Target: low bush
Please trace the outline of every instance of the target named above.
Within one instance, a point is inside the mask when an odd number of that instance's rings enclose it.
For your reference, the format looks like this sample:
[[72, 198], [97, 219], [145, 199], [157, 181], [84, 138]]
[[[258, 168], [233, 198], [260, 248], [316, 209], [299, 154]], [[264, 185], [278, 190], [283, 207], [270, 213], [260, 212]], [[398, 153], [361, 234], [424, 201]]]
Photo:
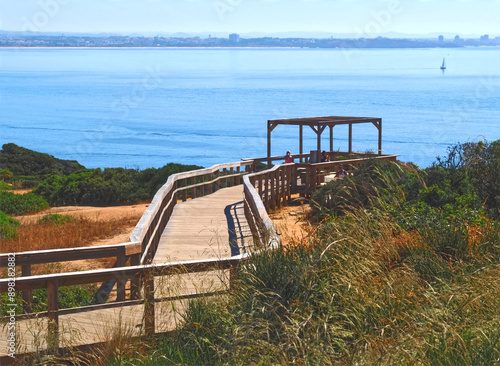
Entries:
[[13, 192], [0, 191], [0, 210], [10, 215], [19, 215], [29, 213], [36, 212], [48, 207], [48, 202], [40, 196], [31, 192], [24, 194], [20, 195], [12, 193]]
[[63, 224], [69, 222], [73, 222], [77, 220], [73, 217], [69, 215], [51, 214], [47, 214], [38, 220], [39, 225], [40, 224]]
[[0, 239], [9, 239], [17, 237], [17, 230], [20, 225], [19, 221], [6, 215], [3, 211], [0, 211]]
[[0, 190], [11, 190], [14, 188], [11, 185], [6, 183], [2, 181], [0, 181]]

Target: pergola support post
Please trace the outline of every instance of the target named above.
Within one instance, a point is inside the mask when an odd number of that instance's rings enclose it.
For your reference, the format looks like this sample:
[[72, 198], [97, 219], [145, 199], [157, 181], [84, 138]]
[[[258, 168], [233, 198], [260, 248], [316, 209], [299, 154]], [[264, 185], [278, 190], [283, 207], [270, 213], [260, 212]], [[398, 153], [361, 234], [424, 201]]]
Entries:
[[271, 127], [271, 123], [268, 120], [267, 131], [267, 157], [268, 159], [267, 162], [269, 168], [271, 164], [271, 133], [272, 131], [270, 125]]
[[382, 121], [380, 118], [379, 124], [378, 131], [379, 129], [378, 142], [378, 154], [381, 155], [382, 153]]
[[329, 136], [330, 140], [330, 151], [333, 151], [333, 127], [335, 126], [329, 126], [330, 131], [328, 132], [330, 132]]
[[[302, 155], [303, 153], [303, 125], [300, 125], [299, 128], [299, 153]], [[304, 162], [303, 161], [303, 158], [301, 155], [300, 159], [300, 163]]]
[[352, 153], [352, 123], [349, 123], [349, 145], [348, 150], [349, 154]]

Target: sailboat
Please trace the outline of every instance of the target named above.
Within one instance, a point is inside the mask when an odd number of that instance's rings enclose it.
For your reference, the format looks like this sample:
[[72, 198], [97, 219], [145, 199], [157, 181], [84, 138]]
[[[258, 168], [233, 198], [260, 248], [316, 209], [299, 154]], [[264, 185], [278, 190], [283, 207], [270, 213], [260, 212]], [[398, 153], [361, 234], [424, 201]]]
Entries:
[[441, 70], [445, 70], [446, 68], [445, 58], [443, 56], [443, 62], [441, 67], [440, 68]]

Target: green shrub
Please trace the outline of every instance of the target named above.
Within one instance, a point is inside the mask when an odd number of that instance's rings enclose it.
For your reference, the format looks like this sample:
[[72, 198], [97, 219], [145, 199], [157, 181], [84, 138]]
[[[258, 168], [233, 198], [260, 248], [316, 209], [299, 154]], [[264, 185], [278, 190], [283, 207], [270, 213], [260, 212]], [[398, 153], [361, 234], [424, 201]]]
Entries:
[[39, 211], [49, 206], [48, 205], [47, 201], [38, 195], [37, 195], [32, 192], [20, 195], [15, 194], [10, 192], [0, 191], [0, 210], [10, 215], [19, 215]]
[[402, 169], [395, 163], [387, 161], [380, 161], [373, 159], [361, 164], [355, 172], [353, 176], [348, 176], [343, 179], [334, 180], [328, 183], [313, 194], [313, 207], [316, 213], [322, 216], [332, 215], [340, 215], [362, 207], [369, 209], [378, 205], [382, 202], [391, 202], [399, 199], [404, 195], [403, 190], [405, 185], [412, 179], [416, 182], [415, 174], [406, 171]]
[[12, 190], [13, 188], [12, 186], [2, 181], [0, 181], [0, 190]]
[[44, 197], [52, 206], [77, 205], [94, 205], [98, 206], [128, 204], [136, 203], [142, 200], [150, 200], [171, 174], [196, 169], [200, 167], [172, 163], [158, 169], [151, 168], [141, 171], [130, 169], [117, 168], [99, 169], [86, 169], [67, 175], [52, 175], [39, 184], [35, 192]]
[[75, 218], [69, 215], [51, 214], [47, 214], [38, 220], [39, 225], [40, 224], [63, 224], [69, 222], [74, 222]]
[[0, 180], [4, 182], [10, 182], [11, 178], [12, 178], [13, 174], [10, 170], [6, 169], [0, 168]]
[[17, 237], [17, 230], [20, 225], [19, 221], [6, 215], [3, 211], [0, 211], [0, 239], [13, 238]]

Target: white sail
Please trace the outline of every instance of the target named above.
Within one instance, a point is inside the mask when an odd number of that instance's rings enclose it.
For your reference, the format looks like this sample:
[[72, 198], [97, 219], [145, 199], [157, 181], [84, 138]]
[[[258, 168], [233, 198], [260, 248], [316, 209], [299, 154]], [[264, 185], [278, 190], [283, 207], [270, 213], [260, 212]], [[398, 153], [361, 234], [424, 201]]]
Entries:
[[440, 68], [441, 70], [445, 70], [446, 68], [445, 59], [443, 56], [443, 62], [441, 67]]

